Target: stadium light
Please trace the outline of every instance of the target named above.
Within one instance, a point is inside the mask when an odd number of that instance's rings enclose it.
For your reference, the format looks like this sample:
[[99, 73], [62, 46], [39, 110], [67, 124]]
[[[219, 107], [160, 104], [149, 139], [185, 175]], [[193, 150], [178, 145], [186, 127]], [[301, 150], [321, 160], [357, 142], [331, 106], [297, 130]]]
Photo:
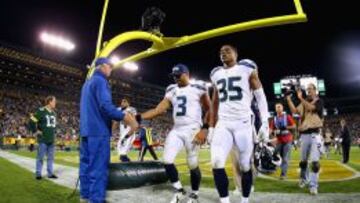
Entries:
[[123, 66], [125, 70], [127, 70], [131, 72], [135, 72], [138, 71], [139, 68], [137, 64], [132, 62], [125, 62]]
[[42, 32], [40, 35], [40, 40], [44, 43], [55, 47], [60, 48], [67, 51], [72, 51], [74, 48], [75, 50], [75, 44], [69, 40], [64, 38], [60, 36], [55, 35], [47, 32]]
[[120, 57], [119, 57], [115, 55], [111, 56], [110, 59], [111, 63], [115, 65], [117, 63], [121, 60]]

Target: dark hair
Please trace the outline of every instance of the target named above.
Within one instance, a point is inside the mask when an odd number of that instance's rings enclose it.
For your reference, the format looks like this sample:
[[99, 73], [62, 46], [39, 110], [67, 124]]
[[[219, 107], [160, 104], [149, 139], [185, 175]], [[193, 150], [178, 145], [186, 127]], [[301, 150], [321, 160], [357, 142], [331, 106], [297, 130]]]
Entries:
[[225, 44], [220, 47], [228, 46], [235, 52], [238, 54], [238, 50], [234, 45], [230, 44]]
[[284, 106], [283, 102], [279, 101], [275, 102], [275, 105], [279, 105], [277, 104]]
[[126, 100], [130, 105], [130, 98], [128, 97], [123, 97], [120, 102], [122, 102], [122, 100]]
[[56, 96], [50, 95], [46, 97], [45, 100], [45, 105], [47, 105], [52, 101], [57, 98], [54, 97]]

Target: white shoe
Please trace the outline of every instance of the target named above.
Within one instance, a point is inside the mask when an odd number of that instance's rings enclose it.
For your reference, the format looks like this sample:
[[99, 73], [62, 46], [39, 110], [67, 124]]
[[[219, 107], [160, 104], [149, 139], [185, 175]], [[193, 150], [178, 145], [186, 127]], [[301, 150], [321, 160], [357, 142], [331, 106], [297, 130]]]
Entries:
[[318, 193], [318, 192], [317, 188], [313, 187], [311, 188], [310, 189], [310, 194], [313, 195], [317, 195]]
[[180, 201], [186, 198], [186, 193], [184, 189], [183, 189], [176, 191], [176, 192], [170, 202], [171, 203], [180, 203]]
[[246, 198], [242, 197], [241, 202], [242, 203], [249, 203], [249, 198]]
[[189, 198], [187, 202], [188, 203], [199, 203], [199, 198], [197, 194], [193, 193], [192, 193], [188, 196]]

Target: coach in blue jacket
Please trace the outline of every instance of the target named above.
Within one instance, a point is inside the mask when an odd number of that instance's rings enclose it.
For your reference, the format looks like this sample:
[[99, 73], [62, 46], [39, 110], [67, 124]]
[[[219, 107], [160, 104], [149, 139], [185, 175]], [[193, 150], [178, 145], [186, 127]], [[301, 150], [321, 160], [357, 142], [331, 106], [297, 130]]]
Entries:
[[112, 66], [108, 58], [98, 58], [95, 62], [95, 73], [84, 84], [82, 88], [80, 106], [80, 133], [81, 137], [80, 154], [80, 195], [81, 201], [87, 201], [93, 203], [104, 202], [106, 197], [106, 191], [108, 176], [108, 167], [110, 160], [110, 143], [112, 120], [120, 121], [123, 120], [132, 128], [130, 135], [138, 126], [136, 120], [129, 114], [117, 109], [112, 102], [112, 98], [109, 83], [107, 79], [111, 74]]

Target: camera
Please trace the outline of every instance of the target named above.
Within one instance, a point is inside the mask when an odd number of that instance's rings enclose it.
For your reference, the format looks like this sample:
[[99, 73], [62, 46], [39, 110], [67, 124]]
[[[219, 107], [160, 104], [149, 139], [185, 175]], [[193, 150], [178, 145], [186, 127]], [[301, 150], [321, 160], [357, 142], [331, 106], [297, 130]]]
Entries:
[[282, 95], [287, 96], [291, 95], [291, 96], [295, 95], [297, 90], [300, 89], [301, 89], [301, 87], [299, 83], [300, 82], [296, 80], [292, 80], [288, 83], [283, 84], [283, 88], [281, 89], [282, 93]]
[[160, 31], [161, 24], [162, 24], [164, 20], [166, 15], [163, 11], [156, 7], [149, 7], [151, 8], [147, 8], [145, 12], [143, 13], [142, 18], [141, 30], [150, 32], [160, 36], [162, 36], [161, 32]]
[[297, 79], [293, 79], [295, 80], [290, 80], [290, 82], [283, 84], [283, 88], [281, 89], [283, 97], [291, 96], [295, 104], [301, 103], [300, 102], [297, 97], [296, 92], [299, 90], [301, 90], [304, 97], [306, 96], [306, 92], [304, 88], [302, 88], [302, 87], [299, 80]]

